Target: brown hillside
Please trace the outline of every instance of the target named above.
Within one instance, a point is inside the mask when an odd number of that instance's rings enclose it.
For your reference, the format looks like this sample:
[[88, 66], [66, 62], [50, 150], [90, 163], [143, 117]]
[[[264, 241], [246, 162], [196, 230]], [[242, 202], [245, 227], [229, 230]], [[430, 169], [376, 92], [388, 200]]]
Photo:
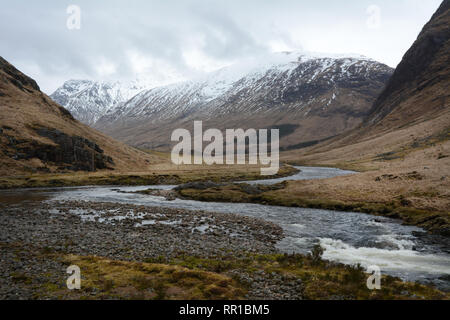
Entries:
[[364, 171], [356, 175], [320, 181], [300, 182], [290, 183], [285, 193], [293, 199], [305, 198], [309, 202], [325, 204], [329, 202], [337, 203], [359, 211], [362, 203], [366, 211], [402, 218], [405, 222], [421, 226], [431, 231], [450, 236], [450, 107], [449, 103], [450, 73], [449, 45], [450, 37], [450, 0], [445, 0], [429, 22], [424, 28], [411, 48], [405, 55], [386, 88], [378, 99], [369, 115], [361, 126], [349, 132], [317, 145], [283, 154], [282, 158], [293, 163], [315, 165], [337, 166]]
[[[392, 127], [416, 120], [427, 116], [432, 117], [438, 115], [448, 107], [450, 66], [450, 1], [445, 0], [429, 22], [425, 26], [415, 42], [405, 55], [396, 69], [387, 86], [375, 103], [373, 108], [366, 120], [368, 124], [374, 124], [381, 122], [386, 126]], [[409, 98], [414, 97], [417, 104]]]
[[429, 22], [422, 31], [395, 71], [387, 86], [375, 103], [369, 115], [361, 126], [351, 131], [318, 145], [291, 153], [288, 158], [294, 159], [300, 156], [309, 159], [358, 160], [370, 158], [379, 154], [409, 150], [426, 147], [427, 142], [448, 139], [450, 124], [450, 106], [449, 102], [450, 72], [450, 0], [445, 0]]
[[100, 169], [129, 170], [145, 170], [153, 160], [146, 154], [116, 141], [76, 121], [67, 110], [53, 102], [48, 96], [41, 92], [36, 82], [18, 70], [0, 56], [0, 174], [7, 176], [25, 173], [46, 172], [95, 171]]

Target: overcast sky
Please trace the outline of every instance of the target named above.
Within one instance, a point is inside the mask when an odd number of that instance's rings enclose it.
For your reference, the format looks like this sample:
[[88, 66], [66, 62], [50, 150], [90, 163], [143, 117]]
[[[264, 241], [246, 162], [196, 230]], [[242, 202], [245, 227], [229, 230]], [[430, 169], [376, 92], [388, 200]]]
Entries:
[[[358, 53], [395, 67], [416, 38], [421, 29], [440, 5], [441, 0], [225, 0], [85, 0], [41, 0], [37, 1], [21, 0], [0, 0], [0, 54], [21, 70], [35, 79], [46, 93], [51, 93], [65, 81], [71, 79], [89, 79], [126, 80], [144, 76], [159, 84], [185, 79], [226, 66], [241, 59], [278, 51], [301, 50], [329, 53]], [[81, 28], [69, 30], [67, 26], [69, 5], [77, 5], [81, 10]]]

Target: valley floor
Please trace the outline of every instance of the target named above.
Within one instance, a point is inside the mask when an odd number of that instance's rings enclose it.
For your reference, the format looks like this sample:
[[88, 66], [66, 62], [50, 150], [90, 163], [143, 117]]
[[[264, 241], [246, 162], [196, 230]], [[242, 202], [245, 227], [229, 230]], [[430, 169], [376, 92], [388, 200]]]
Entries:
[[[79, 186], [94, 185], [169, 185], [209, 181], [218, 183], [229, 182], [231, 184], [198, 189], [186, 188], [169, 197], [180, 196], [186, 198], [204, 201], [237, 202], [249, 202], [285, 206], [325, 209], [368, 213], [402, 219], [405, 223], [418, 226], [437, 234], [450, 236], [450, 142], [444, 141], [434, 146], [416, 150], [406, 154], [402, 151], [374, 155], [368, 158], [355, 160], [350, 158], [336, 161], [332, 154], [322, 159], [317, 155], [310, 156], [300, 156], [294, 153], [282, 155], [284, 161], [291, 164], [301, 164], [334, 167], [359, 171], [356, 175], [346, 176], [323, 180], [301, 181], [290, 181], [275, 189], [268, 188], [256, 192], [245, 190], [231, 182], [264, 179], [269, 177], [261, 177], [259, 166], [176, 166], [163, 162], [151, 166], [147, 172], [125, 172], [103, 171], [94, 173], [38, 174], [0, 178], [0, 189]], [[282, 167], [277, 175], [270, 178], [290, 176], [297, 170], [287, 165]]]
[[343, 205], [343, 209], [378, 214], [402, 219], [405, 223], [418, 226], [439, 234], [450, 236], [450, 140], [435, 141], [431, 141], [428, 146], [420, 146], [410, 150], [403, 148], [386, 153], [377, 154], [369, 158], [356, 160], [346, 159], [340, 161], [330, 160], [320, 161], [308, 159], [319, 165], [343, 167], [353, 169], [362, 172], [356, 175], [320, 181], [303, 182], [299, 181], [288, 185], [287, 192], [282, 194], [278, 192], [273, 194], [274, 198], [281, 198], [281, 201], [288, 201], [293, 198], [298, 198], [307, 202], [318, 202], [330, 207]]
[[273, 176], [261, 176], [260, 170], [260, 166], [240, 165], [229, 166], [223, 165], [205, 166], [188, 166], [182, 165], [178, 166], [165, 162], [149, 166], [148, 170], [144, 172], [97, 171], [93, 173], [79, 172], [44, 174], [27, 174], [12, 176], [6, 176], [0, 177], [0, 189], [36, 188], [51, 187], [61, 187], [84, 186], [102, 185], [109, 186], [117, 185], [124, 186], [159, 185], [163, 184], [170, 185], [199, 181], [215, 181], [213, 182], [254, 180], [290, 176], [298, 171], [290, 166], [282, 166], [277, 174]]
[[177, 196], [203, 201], [242, 202], [258, 203], [282, 206], [313, 208], [367, 213], [401, 219], [407, 224], [421, 227], [431, 232], [445, 236], [450, 236], [450, 141], [445, 141], [426, 148], [420, 148], [407, 152], [401, 151], [375, 155], [365, 159], [352, 160], [352, 158], [336, 161], [332, 154], [322, 158], [315, 154], [311, 157], [285, 153], [284, 159], [287, 163], [302, 165], [334, 167], [359, 171], [358, 174], [321, 180], [289, 181], [275, 188], [250, 189], [240, 184], [232, 184], [216, 186], [209, 188], [186, 187], [179, 190]]

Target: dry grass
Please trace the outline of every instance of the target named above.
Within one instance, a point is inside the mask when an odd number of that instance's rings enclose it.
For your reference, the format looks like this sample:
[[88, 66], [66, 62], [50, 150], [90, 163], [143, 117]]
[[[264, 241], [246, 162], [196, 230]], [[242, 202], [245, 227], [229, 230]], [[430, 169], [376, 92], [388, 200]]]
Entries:
[[[274, 274], [280, 279], [287, 279], [286, 285], [291, 285], [293, 280], [305, 299], [352, 299], [365, 300], [369, 299], [386, 300], [448, 299], [449, 295], [429, 286], [408, 282], [389, 276], [382, 276], [381, 290], [372, 291], [367, 288], [366, 283], [368, 276], [360, 266], [348, 266], [322, 260], [320, 250], [315, 254], [305, 255], [269, 254], [265, 255], [250, 253], [235, 256], [231, 251], [228, 255], [209, 258], [182, 256], [168, 260], [162, 257], [141, 262], [135, 261], [122, 261], [96, 256], [79, 256], [31, 246], [23, 247], [20, 243], [12, 244], [0, 243], [1, 250], [8, 250], [23, 258], [32, 257], [34, 261], [54, 261], [65, 266], [76, 265], [81, 269], [81, 290], [68, 290], [65, 284], [66, 276], [54, 278], [49, 274], [15, 272], [10, 275], [12, 280], [33, 290], [35, 299], [86, 299], [95, 300], [106, 299], [169, 300], [244, 299], [249, 289], [248, 279], [261, 276], [262, 271], [269, 280]], [[243, 279], [235, 274], [237, 272], [249, 276]]]
[[[21, 188], [52, 187], [96, 185], [145, 185], [168, 184], [178, 184], [195, 181], [212, 181], [216, 182], [254, 180], [271, 178], [266, 176], [261, 176], [259, 166], [252, 166], [238, 165], [234, 166], [218, 165], [208, 166], [204, 165], [186, 166], [188, 165], [178, 166], [166, 162], [149, 166], [147, 171], [103, 171], [91, 173], [81, 172], [77, 173], [57, 174], [33, 174], [17, 176], [4, 176], [0, 178], [0, 189]], [[273, 178], [291, 175], [297, 171], [290, 166], [282, 166], [276, 176], [272, 176]]]
[[119, 299], [137, 299], [194, 300], [203, 300], [207, 299], [214, 300], [242, 299], [246, 292], [241, 288], [237, 282], [226, 276], [206, 271], [190, 270], [184, 267], [167, 265], [135, 262], [116, 261], [98, 257], [83, 257], [70, 255], [65, 257], [65, 263], [78, 265], [82, 271], [82, 291], [74, 294], [76, 298], [89, 297], [89, 293], [93, 291], [100, 292], [94, 299], [104, 299], [108, 298]]
[[[83, 137], [95, 142], [104, 150], [105, 154], [112, 157], [115, 163], [115, 169], [122, 170], [145, 170], [149, 165], [163, 161], [160, 157], [148, 154], [117, 141], [75, 120], [62, 108], [41, 92], [35, 90], [29, 86], [21, 90], [11, 80], [9, 75], [0, 70], [0, 90], [1, 94], [0, 99], [0, 128], [4, 129], [4, 134], [14, 138], [20, 142], [21, 146], [30, 146], [34, 143], [49, 145], [55, 145], [52, 141], [38, 136], [32, 128], [38, 127], [53, 128], [63, 132], [68, 135]], [[29, 172], [31, 168], [39, 168], [39, 164], [34, 160], [14, 160], [5, 154], [9, 147], [7, 138], [0, 134], [0, 175], [14, 175]]]
[[429, 230], [443, 231], [446, 235], [450, 234], [450, 112], [446, 110], [435, 117], [424, 119], [394, 130], [371, 132], [369, 136], [364, 136], [364, 131], [353, 132], [330, 143], [311, 148], [283, 154], [282, 159], [291, 163], [338, 167], [360, 171], [357, 175], [342, 177], [320, 181], [299, 181], [290, 183], [284, 192], [273, 192], [272, 196], [287, 201], [296, 198], [318, 203], [340, 203], [345, 208], [380, 213], [402, 218], [405, 222], [425, 227]]
[[282, 190], [270, 190], [256, 195], [248, 194], [238, 187], [232, 185], [199, 191], [191, 189], [181, 190], [181, 196], [205, 201], [242, 202], [253, 202], [277, 205], [328, 209], [335, 210], [363, 212], [388, 216], [403, 219], [406, 223], [421, 226], [431, 231], [448, 234], [450, 226], [450, 141], [441, 141], [425, 148], [421, 147], [404, 153], [401, 157], [391, 160], [378, 158], [357, 162], [319, 162], [320, 165], [338, 166], [348, 168], [358, 169], [362, 168], [366, 171], [355, 175], [339, 177], [324, 180], [302, 181], [289, 181]]
[[247, 274], [251, 274], [262, 271], [266, 274], [275, 274], [288, 277], [292, 280], [300, 279], [304, 298], [314, 300], [339, 298], [337, 299], [359, 299], [363, 300], [372, 299], [384, 300], [417, 299], [448, 299], [448, 295], [431, 287], [408, 282], [404, 282], [397, 278], [386, 276], [382, 278], [382, 290], [372, 291], [367, 288], [366, 283], [368, 276], [360, 266], [349, 266], [323, 261], [319, 252], [317, 256], [309, 255], [305, 256], [297, 254], [293, 255], [281, 254], [264, 255], [252, 254], [237, 259], [231, 256], [212, 259], [205, 259], [189, 256], [184, 256], [168, 261], [169, 264], [186, 267], [192, 270], [203, 270], [225, 274], [232, 270], [239, 270]]

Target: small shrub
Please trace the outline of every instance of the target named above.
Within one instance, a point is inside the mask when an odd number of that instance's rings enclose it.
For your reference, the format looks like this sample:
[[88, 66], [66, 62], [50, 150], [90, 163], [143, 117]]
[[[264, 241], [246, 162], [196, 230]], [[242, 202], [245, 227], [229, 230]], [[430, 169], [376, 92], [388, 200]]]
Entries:
[[318, 244], [314, 246], [309, 255], [309, 256], [311, 259], [313, 264], [316, 265], [320, 264], [322, 262], [322, 258], [324, 251], [320, 244]]

